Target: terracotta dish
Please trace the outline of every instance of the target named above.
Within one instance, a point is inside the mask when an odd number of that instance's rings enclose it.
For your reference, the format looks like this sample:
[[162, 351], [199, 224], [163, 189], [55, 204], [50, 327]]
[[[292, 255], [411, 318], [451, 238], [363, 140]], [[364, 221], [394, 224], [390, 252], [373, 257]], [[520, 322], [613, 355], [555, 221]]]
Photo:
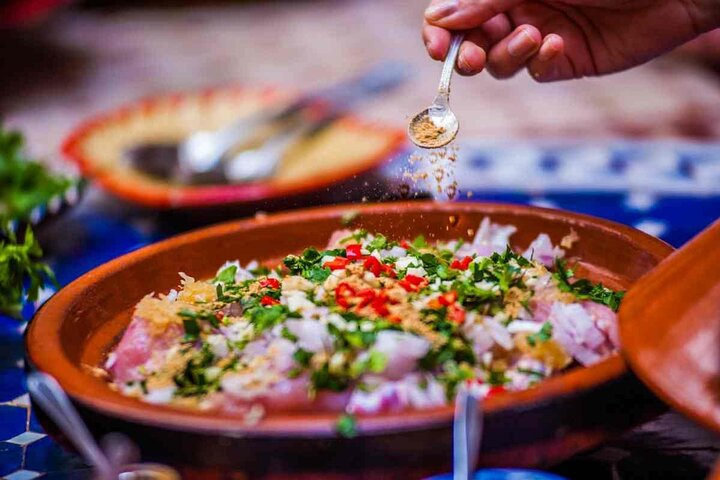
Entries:
[[78, 165], [84, 175], [114, 194], [128, 201], [155, 208], [182, 208], [237, 205], [264, 200], [281, 199], [319, 189], [354, 177], [375, 167], [400, 150], [405, 143], [404, 131], [364, 122], [350, 117], [343, 118], [318, 134], [291, 147], [281, 162], [276, 173], [270, 180], [243, 184], [202, 185], [188, 186], [176, 184], [141, 172], [131, 167], [124, 157], [125, 151], [137, 144], [175, 142], [195, 131], [217, 129], [238, 118], [291, 98], [292, 94], [268, 88], [224, 88], [189, 94], [170, 95], [148, 99], [107, 113], [87, 121], [74, 130], [64, 143], [63, 152], [68, 159]]
[[[338, 206], [292, 212], [223, 224], [182, 235], [133, 252], [91, 271], [61, 290], [42, 308], [26, 332], [29, 364], [56, 377], [82, 410], [95, 432], [118, 430], [131, 434], [148, 458], [198, 466], [208, 465], [241, 468], [249, 472], [268, 470], [325, 470], [378, 469], [436, 473], [448, 470], [451, 453], [451, 407], [359, 418], [359, 436], [352, 439], [339, 438], [335, 432], [336, 414], [272, 414], [255, 426], [248, 426], [235, 417], [155, 406], [124, 397], [90, 374], [129, 323], [132, 306], [148, 292], [166, 292], [178, 284], [178, 270], [199, 278], [210, 278], [225, 260], [274, 259], [311, 245], [321, 246], [340, 223], [342, 215], [352, 210], [359, 214], [352, 226], [407, 239], [421, 233], [430, 239], [468, 238], [485, 215], [495, 222], [516, 225], [519, 229], [512, 239], [518, 248], [524, 248], [541, 232], [547, 232], [555, 243], [574, 229], [581, 239], [567, 253], [579, 261], [577, 274], [622, 290], [630, 286], [672, 252], [672, 248], [657, 239], [628, 227], [583, 215], [531, 207], [474, 203], [461, 204], [413, 203]], [[485, 430], [480, 461], [486, 464], [525, 466], [546, 465], [598, 444], [612, 434], [627, 429], [661, 411], [662, 407], [628, 370], [620, 355], [615, 355], [589, 368], [577, 368], [555, 377], [530, 390], [495, 396], [485, 402]]]
[[635, 372], [659, 397], [684, 414], [708, 428], [720, 434], [720, 314], [720, 220], [707, 229], [671, 256], [635, 286], [620, 308], [620, 326], [624, 352]]

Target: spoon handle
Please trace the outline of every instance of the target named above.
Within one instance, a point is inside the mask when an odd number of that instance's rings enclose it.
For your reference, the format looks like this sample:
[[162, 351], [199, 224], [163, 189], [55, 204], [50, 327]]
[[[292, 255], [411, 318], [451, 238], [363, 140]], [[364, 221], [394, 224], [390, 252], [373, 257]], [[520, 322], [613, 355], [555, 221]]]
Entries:
[[449, 96], [450, 90], [450, 84], [453, 71], [458, 57], [460, 46], [465, 36], [465, 33], [455, 33], [452, 37], [448, 52], [443, 65], [438, 91], [442, 95]]
[[483, 416], [482, 407], [478, 399], [465, 386], [461, 386], [456, 398], [453, 432], [453, 480], [471, 480], [474, 476], [474, 470], [476, 465], [482, 437], [483, 425]]
[[44, 373], [35, 372], [28, 375], [27, 383], [29, 391], [32, 397], [52, 419], [61, 430], [73, 443], [88, 461], [96, 467], [102, 479], [112, 478], [113, 467], [88, 430], [85, 424], [63, 390], [54, 378]]

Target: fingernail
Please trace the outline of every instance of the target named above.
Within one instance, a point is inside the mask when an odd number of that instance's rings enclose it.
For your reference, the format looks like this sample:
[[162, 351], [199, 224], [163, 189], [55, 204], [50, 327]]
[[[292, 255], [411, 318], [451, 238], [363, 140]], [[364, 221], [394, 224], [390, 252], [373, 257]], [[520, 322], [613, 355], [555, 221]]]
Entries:
[[537, 46], [535, 41], [525, 29], [522, 29], [509, 40], [508, 45], [508, 52], [512, 57], [519, 58], [524, 58], [533, 53]]
[[465, 56], [462, 51], [461, 51], [458, 57], [457, 66], [460, 71], [464, 73], [470, 73], [472, 70]]
[[543, 62], [546, 62], [554, 58], [560, 51], [550, 43], [545, 41], [541, 46], [539, 51], [537, 55], [538, 59]]
[[425, 10], [425, 17], [429, 20], [438, 20], [448, 16], [456, 11], [458, 7], [458, 0], [446, 0], [430, 6]]

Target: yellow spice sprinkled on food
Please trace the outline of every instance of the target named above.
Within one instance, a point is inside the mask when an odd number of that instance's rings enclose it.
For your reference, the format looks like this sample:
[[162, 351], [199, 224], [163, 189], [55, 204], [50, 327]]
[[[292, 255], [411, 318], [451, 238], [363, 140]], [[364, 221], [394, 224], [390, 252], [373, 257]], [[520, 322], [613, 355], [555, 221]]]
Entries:
[[571, 229], [570, 233], [562, 238], [560, 242], [560, 246], [565, 249], [570, 249], [580, 238], [576, 231], [573, 229]]
[[529, 299], [532, 294], [528, 291], [523, 291], [516, 287], [511, 287], [506, 293], [504, 299], [506, 304], [504, 310], [505, 313], [511, 318], [517, 317], [523, 309], [523, 303]]
[[573, 360], [557, 342], [551, 339], [544, 341], [536, 341], [534, 345], [530, 345], [527, 340], [528, 334], [522, 333], [515, 336], [515, 343], [517, 348], [523, 353], [528, 354], [534, 358], [544, 363], [555, 370], [563, 369], [569, 365]]
[[193, 278], [183, 273], [179, 273], [182, 278], [182, 289], [178, 295], [178, 301], [195, 304], [196, 303], [208, 303], [213, 302], [217, 299], [216, 287], [210, 282], [197, 281]]
[[181, 319], [178, 315], [179, 310], [184, 306], [192, 307], [192, 305], [178, 302], [171, 302], [165, 299], [157, 298], [153, 294], [149, 294], [142, 299], [136, 306], [134, 312], [134, 317], [139, 317], [145, 319], [150, 325], [152, 334], [162, 334], [170, 324], [181, 324]]

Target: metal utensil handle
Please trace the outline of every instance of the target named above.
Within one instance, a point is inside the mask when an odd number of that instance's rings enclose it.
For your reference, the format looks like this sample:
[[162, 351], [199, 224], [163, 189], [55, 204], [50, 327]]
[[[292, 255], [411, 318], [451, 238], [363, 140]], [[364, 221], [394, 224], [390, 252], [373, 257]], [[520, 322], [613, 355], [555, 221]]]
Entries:
[[61, 430], [81, 452], [85, 458], [97, 468], [102, 478], [111, 478], [114, 471], [113, 467], [88, 430], [84, 422], [57, 381], [52, 376], [39, 372], [35, 372], [28, 375], [27, 383], [29, 391], [32, 397], [52, 419]]
[[[384, 62], [357, 76], [302, 96], [283, 108], [269, 112], [253, 120], [258, 121], [278, 122], [286, 120], [303, 110], [313, 103], [319, 101], [323, 101], [330, 104], [331, 108], [335, 110], [348, 107], [367, 96], [383, 92], [400, 84], [408, 78], [410, 70], [409, 65], [401, 62]], [[246, 121], [240, 120], [223, 129], [236, 135], [238, 131], [247, 128]]]
[[303, 96], [293, 101], [289, 105], [268, 111], [261, 111], [249, 117], [245, 117], [229, 124], [216, 132], [215, 139], [217, 143], [218, 155], [226, 152], [234, 146], [247, 140], [257, 126], [263, 123], [274, 123], [286, 121], [293, 117], [313, 103], [320, 101], [329, 104], [330, 109], [336, 111], [346, 110], [354, 104], [362, 100], [368, 96], [383, 92], [398, 85], [407, 79], [410, 69], [407, 64], [396, 62], [381, 63], [381, 64], [358, 76]]
[[334, 110], [346, 109], [369, 96], [384, 92], [397, 86], [408, 78], [411, 70], [407, 63], [395, 62], [382, 62], [369, 70], [357, 76], [341, 82], [333, 86], [328, 87], [308, 96], [311, 100], [319, 100], [328, 102]]
[[452, 37], [448, 52], [443, 65], [438, 91], [441, 94], [447, 96], [450, 92], [450, 85], [453, 72], [459, 52], [460, 46], [465, 37], [465, 33], [455, 33]]
[[453, 432], [453, 480], [472, 480], [473, 472], [477, 462], [483, 426], [483, 420], [481, 406], [477, 398], [463, 386], [459, 389], [456, 399]]

